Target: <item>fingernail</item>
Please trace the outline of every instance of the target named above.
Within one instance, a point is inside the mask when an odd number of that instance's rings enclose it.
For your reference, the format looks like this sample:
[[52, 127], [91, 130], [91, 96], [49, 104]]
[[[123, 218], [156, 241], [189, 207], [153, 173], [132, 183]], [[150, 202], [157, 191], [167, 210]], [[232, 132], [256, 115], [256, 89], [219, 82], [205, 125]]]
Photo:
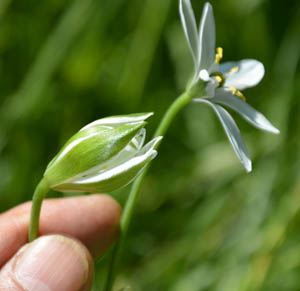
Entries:
[[16, 258], [14, 269], [15, 279], [25, 290], [53, 291], [62, 290], [80, 290], [85, 284], [89, 276], [89, 261], [87, 256], [87, 252], [81, 244], [69, 238], [58, 235], [51, 235], [42, 237], [29, 244], [20, 252]]

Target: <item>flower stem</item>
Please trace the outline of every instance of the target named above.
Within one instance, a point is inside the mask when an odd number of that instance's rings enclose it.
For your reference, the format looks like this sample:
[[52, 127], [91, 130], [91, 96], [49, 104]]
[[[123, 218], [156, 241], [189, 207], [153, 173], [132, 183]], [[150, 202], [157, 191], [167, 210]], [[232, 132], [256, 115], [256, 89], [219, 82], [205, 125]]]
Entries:
[[44, 179], [42, 179], [37, 186], [34, 193], [33, 198], [31, 211], [30, 224], [29, 229], [29, 233], [28, 238], [29, 236], [29, 242], [30, 242], [37, 238], [39, 229], [39, 223], [40, 213], [42, 202], [49, 190], [49, 186], [48, 185]]
[[[109, 267], [108, 274], [105, 286], [105, 291], [111, 291], [112, 289], [116, 273], [121, 258], [123, 245], [126, 238], [127, 234], [133, 214], [136, 203], [138, 199], [141, 187], [148, 170], [150, 168], [151, 162], [150, 162], [139, 177], [134, 182], [125, 206], [121, 220], [120, 227], [120, 236], [113, 250], [113, 251]], [[170, 125], [180, 110], [192, 100], [188, 92], [185, 92], [176, 99], [169, 108], [165, 114], [157, 129], [154, 134], [153, 138], [160, 136], [164, 136]]]

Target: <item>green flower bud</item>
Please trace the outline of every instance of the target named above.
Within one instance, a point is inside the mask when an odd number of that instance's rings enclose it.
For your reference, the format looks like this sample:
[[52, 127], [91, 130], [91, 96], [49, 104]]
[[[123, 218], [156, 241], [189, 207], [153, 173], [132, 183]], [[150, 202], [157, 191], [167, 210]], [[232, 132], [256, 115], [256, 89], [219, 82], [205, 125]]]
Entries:
[[153, 114], [151, 113], [143, 113], [141, 114], [135, 114], [109, 117], [94, 121], [83, 128], [71, 138], [49, 164], [44, 174], [44, 178], [50, 188], [58, 191], [67, 192], [73, 191], [84, 192], [92, 192], [111, 191], [126, 185], [131, 182], [156, 155], [157, 153], [155, 149], [162, 137], [157, 137], [143, 147], [146, 132], [144, 128], [146, 124], [145, 120]]

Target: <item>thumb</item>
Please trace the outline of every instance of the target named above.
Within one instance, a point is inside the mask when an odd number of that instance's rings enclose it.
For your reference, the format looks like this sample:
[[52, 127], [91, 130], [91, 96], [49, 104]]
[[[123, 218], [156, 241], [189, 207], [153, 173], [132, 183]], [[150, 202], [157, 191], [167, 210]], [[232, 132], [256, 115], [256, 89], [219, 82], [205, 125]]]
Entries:
[[91, 256], [85, 246], [78, 241], [72, 239], [61, 235], [49, 235], [40, 237], [31, 243], [25, 245], [19, 251], [3, 268], [0, 273], [0, 290], [5, 290], [20, 291], [24, 290], [33, 291], [37, 290], [42, 291], [74, 291], [91, 290], [93, 271], [93, 262]]

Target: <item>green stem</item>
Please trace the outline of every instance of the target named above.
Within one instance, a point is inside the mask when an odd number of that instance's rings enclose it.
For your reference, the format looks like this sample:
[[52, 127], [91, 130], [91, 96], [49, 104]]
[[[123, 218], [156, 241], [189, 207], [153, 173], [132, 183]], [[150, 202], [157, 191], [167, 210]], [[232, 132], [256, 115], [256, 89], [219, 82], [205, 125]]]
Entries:
[[33, 198], [32, 204], [30, 221], [29, 234], [29, 240], [30, 242], [37, 238], [39, 229], [39, 223], [40, 213], [42, 202], [49, 190], [49, 186], [48, 185], [44, 179], [42, 179], [37, 186], [34, 193]]
[[[120, 236], [114, 248], [109, 267], [107, 279], [105, 286], [105, 291], [111, 291], [113, 286], [114, 281], [116, 272], [120, 261], [123, 245], [126, 238], [129, 227], [133, 214], [136, 203], [138, 199], [141, 187], [148, 170], [150, 167], [151, 163], [149, 163], [143, 172], [135, 181], [133, 185], [125, 206], [121, 220], [120, 229]], [[165, 114], [162, 120], [154, 134], [153, 138], [160, 136], [164, 136], [170, 125], [180, 110], [191, 101], [191, 98], [187, 91], [176, 99], [169, 108]]]

